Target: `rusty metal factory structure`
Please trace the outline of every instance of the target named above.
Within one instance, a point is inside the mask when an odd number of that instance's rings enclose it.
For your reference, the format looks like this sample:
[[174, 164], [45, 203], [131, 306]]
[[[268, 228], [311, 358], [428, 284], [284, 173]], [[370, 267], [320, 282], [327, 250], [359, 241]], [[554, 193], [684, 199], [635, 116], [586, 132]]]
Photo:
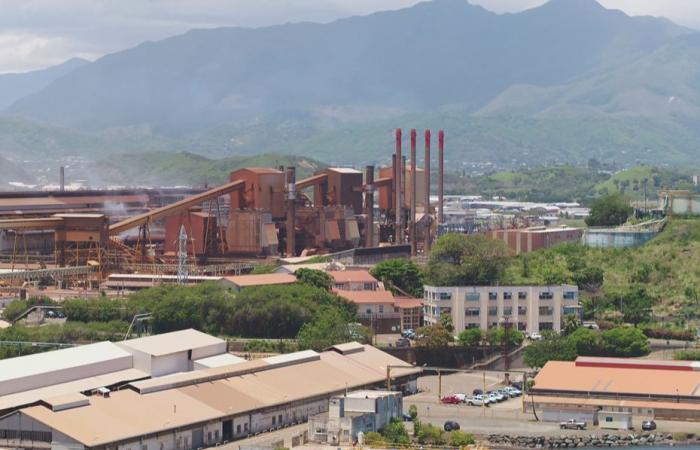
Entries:
[[308, 178], [297, 180], [295, 167], [245, 168], [232, 172], [227, 184], [203, 191], [179, 191], [169, 195], [158, 192], [121, 191], [0, 193], [0, 269], [7, 271], [71, 267], [100, 267], [95, 270], [103, 276], [130, 264], [173, 264], [177, 259], [181, 228], [186, 231], [188, 255], [199, 264], [218, 263], [248, 258], [307, 256], [355, 248], [410, 244], [413, 256], [429, 251], [438, 221], [442, 220], [444, 157], [444, 132], [438, 132], [437, 211], [431, 209], [430, 198], [431, 174], [431, 131], [424, 130], [424, 168], [417, 167], [417, 131], [410, 130], [410, 160], [402, 154], [402, 129], [395, 131], [395, 149], [390, 167], [365, 166], [365, 174], [355, 169], [333, 167], [320, 170]]

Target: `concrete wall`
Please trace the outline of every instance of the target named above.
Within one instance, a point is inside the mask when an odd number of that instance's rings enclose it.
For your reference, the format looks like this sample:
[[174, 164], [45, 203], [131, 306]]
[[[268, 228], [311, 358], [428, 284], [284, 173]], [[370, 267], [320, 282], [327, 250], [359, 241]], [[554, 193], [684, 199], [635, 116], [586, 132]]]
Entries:
[[658, 233], [654, 231], [629, 231], [627, 232], [604, 229], [587, 229], [582, 238], [582, 243], [590, 247], [605, 248], [618, 248], [633, 247], [642, 245], [655, 237]]
[[186, 372], [192, 369], [190, 360], [188, 360], [188, 351], [184, 351], [167, 355], [151, 357], [151, 375], [156, 377], [181, 372]]

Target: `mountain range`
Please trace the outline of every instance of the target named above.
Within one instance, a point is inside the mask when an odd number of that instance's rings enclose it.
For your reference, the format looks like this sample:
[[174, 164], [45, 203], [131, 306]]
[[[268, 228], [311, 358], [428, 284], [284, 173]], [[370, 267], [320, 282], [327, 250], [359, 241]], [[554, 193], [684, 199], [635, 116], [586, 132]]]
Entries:
[[76, 61], [25, 77], [42, 79], [12, 98], [10, 84], [19, 78], [0, 75], [0, 131], [0, 155], [15, 159], [29, 151], [102, 157], [112, 153], [156, 151], [190, 152], [214, 158], [267, 153], [293, 153], [344, 165], [387, 161], [391, 153], [392, 128], [445, 128], [448, 138], [448, 157], [453, 163], [489, 161], [500, 164], [535, 164], [545, 162], [584, 162], [593, 157], [618, 163], [695, 164], [700, 132], [696, 124], [700, 116], [700, 34], [662, 18], [630, 17], [619, 11], [606, 9], [594, 0], [552, 0], [542, 6], [519, 13], [496, 14], [462, 0], [433, 0], [400, 10], [338, 20], [328, 24], [300, 23], [253, 29], [241, 28], [202, 29], [110, 54], [91, 63]]

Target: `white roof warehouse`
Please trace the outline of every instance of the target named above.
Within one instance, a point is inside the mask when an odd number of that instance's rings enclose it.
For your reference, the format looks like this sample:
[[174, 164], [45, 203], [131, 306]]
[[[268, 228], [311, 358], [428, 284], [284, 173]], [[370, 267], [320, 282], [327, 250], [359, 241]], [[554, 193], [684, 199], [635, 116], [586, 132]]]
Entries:
[[[67, 396], [44, 399], [37, 405], [13, 411], [0, 419], [0, 447], [70, 449], [106, 448], [120, 450], [184, 450], [209, 446], [268, 430], [304, 421], [310, 416], [327, 410], [329, 398], [350, 389], [378, 387], [384, 385], [387, 365], [406, 365], [402, 361], [370, 346], [351, 343], [333, 347], [321, 353], [310, 351], [169, 375], [130, 383], [106, 397], [98, 395], [87, 396], [77, 392]], [[392, 368], [391, 375], [394, 382], [413, 390], [419, 368]]]

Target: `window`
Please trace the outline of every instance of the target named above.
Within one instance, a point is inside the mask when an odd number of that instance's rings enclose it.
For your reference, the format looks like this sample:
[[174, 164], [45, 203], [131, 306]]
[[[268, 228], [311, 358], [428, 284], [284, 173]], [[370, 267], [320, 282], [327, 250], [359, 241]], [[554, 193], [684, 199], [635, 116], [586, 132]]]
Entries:
[[503, 295], [504, 300], [508, 300], [512, 299], [513, 295], [512, 292], [504, 292]]
[[398, 307], [394, 307], [394, 311], [395, 313], [399, 313], [400, 312], [400, 308]]
[[[215, 430], [214, 433], [214, 437], [215, 441], [219, 441], [219, 430]], [[240, 426], [239, 424], [239, 428], [240, 430]]]
[[566, 291], [565, 293], [564, 291], [563, 298], [566, 300], [575, 300], [577, 296], [577, 292], [573, 291]]
[[540, 321], [539, 326], [540, 331], [545, 330], [552, 330], [553, 328], [553, 323], [551, 322], [541, 322]]
[[489, 300], [497, 300], [497, 293], [495, 292], [489, 292], [488, 296]]
[[212, 442], [212, 433], [210, 430], [207, 435], [207, 442]]
[[609, 416], [606, 416], [605, 419], [606, 422], [613, 422], [613, 417]]
[[470, 293], [466, 293], [465, 296], [465, 300], [468, 301], [479, 301], [480, 299], [480, 293], [476, 292], [472, 292]]
[[552, 315], [553, 313], [553, 308], [549, 306], [543, 306], [539, 307], [539, 314], [542, 315]]
[[280, 424], [280, 426], [283, 422], [283, 416], [280, 414], [278, 417], [278, 424]]
[[372, 283], [364, 283], [363, 287], [365, 291], [366, 290], [374, 290], [374, 284]]
[[518, 292], [518, 299], [523, 300], [527, 299], [527, 292], [523, 291], [519, 291], [521, 292]]
[[380, 314], [383, 313], [384, 313], [384, 305], [379, 305], [378, 308]]
[[480, 314], [480, 309], [478, 308], [467, 308], [465, 311], [465, 316], [474, 316], [478, 317]]
[[239, 434], [241, 433], [241, 426], [239, 423], [237, 426], [236, 433]]
[[527, 313], [527, 307], [519, 306], [518, 309], [518, 314], [521, 315], [526, 315]]
[[544, 291], [539, 293], [539, 299], [542, 300], [548, 300], [553, 299], [553, 293], [549, 291]]
[[479, 326], [479, 324], [475, 323], [468, 323], [470, 324], [466, 324], [465, 329], [478, 328]]
[[248, 429], [248, 423], [244, 423], [244, 431], [246, 431], [247, 433]]
[[340, 283], [336, 283], [335, 286], [336, 289], [343, 290], [344, 288], [344, 284]]
[[519, 322], [518, 325], [518, 330], [521, 331], [526, 331], [526, 323]]
[[272, 419], [272, 424], [273, 426], [276, 425], [276, 416], [273, 416]]
[[366, 314], [372, 314], [372, 312], [371, 308], [367, 308], [366, 310]]
[[504, 307], [503, 314], [505, 316], [511, 316], [512, 314], [512, 307]]
[[493, 316], [497, 315], [498, 313], [498, 308], [496, 307], [489, 307], [488, 310], [488, 315]]
[[439, 295], [439, 300], [451, 300], [452, 296], [450, 292], [440, 292]]

